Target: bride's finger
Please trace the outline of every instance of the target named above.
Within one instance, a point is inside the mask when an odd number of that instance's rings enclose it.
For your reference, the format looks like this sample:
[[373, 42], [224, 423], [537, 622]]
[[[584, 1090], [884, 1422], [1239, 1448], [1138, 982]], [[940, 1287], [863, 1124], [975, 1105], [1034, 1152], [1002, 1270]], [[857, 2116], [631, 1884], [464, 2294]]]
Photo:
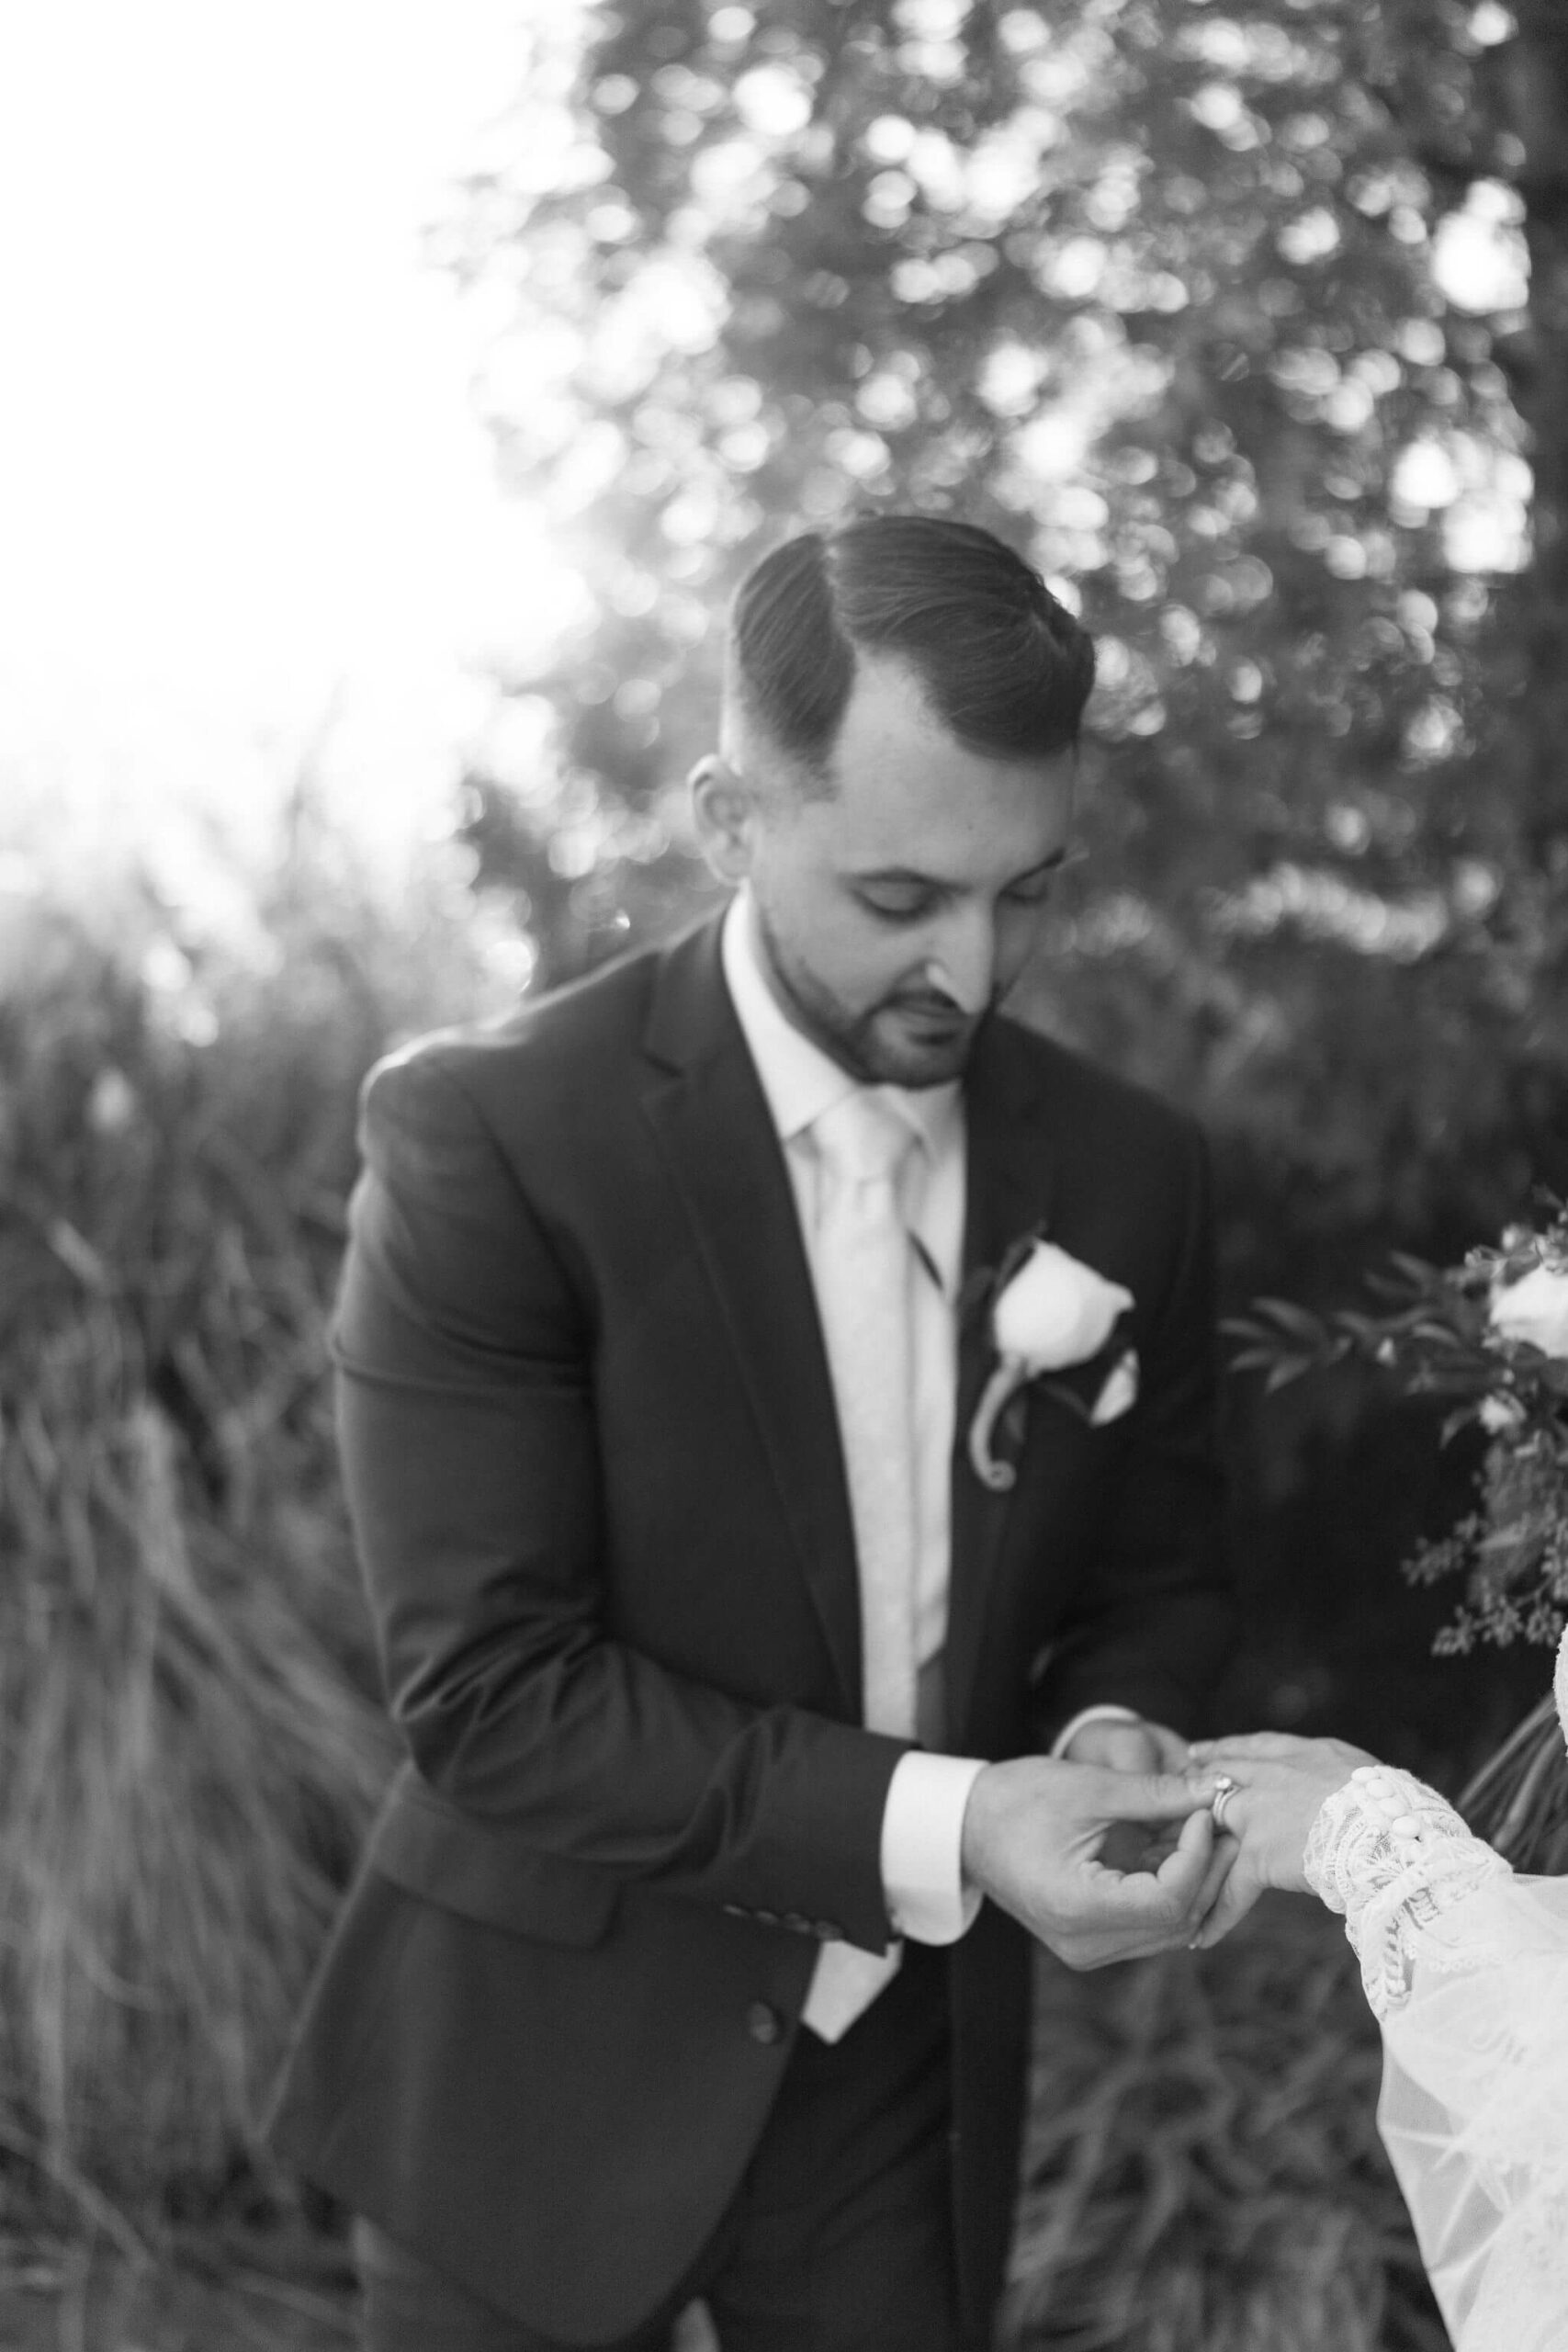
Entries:
[[1253, 1906], [1261, 1889], [1257, 1883], [1241, 1877], [1233, 1870], [1221, 1887], [1213, 1903], [1192, 1939], [1191, 1949], [1207, 1951], [1222, 1940]]
[[1293, 1735], [1267, 1731], [1246, 1735], [1228, 1735], [1212, 1741], [1193, 1744], [1190, 1750], [1190, 1758], [1207, 1770], [1223, 1769], [1231, 1761], [1265, 1761], [1287, 1758], [1310, 1747], [1312, 1743]]
[[1194, 1906], [1195, 1916], [1200, 1923], [1206, 1922], [1235, 1864], [1239, 1849], [1235, 1838], [1220, 1838], [1215, 1840], [1208, 1867]]

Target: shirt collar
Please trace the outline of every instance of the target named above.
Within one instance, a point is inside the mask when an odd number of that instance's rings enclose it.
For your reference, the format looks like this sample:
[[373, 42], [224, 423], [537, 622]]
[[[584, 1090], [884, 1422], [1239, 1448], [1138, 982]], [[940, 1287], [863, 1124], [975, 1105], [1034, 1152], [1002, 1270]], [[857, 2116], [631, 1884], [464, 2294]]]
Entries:
[[[762, 972], [751, 894], [742, 888], [724, 917], [721, 949], [724, 975], [781, 1140], [786, 1144], [804, 1134], [829, 1107], [858, 1090], [856, 1081], [791, 1023], [778, 1003]], [[886, 1084], [872, 1090], [907, 1118], [934, 1163], [955, 1144], [961, 1128], [960, 1087], [956, 1081], [931, 1089], [908, 1089]]]

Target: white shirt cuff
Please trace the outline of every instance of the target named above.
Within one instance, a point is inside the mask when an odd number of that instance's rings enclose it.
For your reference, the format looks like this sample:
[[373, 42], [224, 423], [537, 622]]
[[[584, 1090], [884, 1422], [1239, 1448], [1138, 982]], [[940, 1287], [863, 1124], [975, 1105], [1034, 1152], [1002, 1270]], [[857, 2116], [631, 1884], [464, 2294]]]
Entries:
[[978, 1890], [964, 1887], [961, 1866], [963, 1822], [971, 1790], [985, 1767], [983, 1761], [911, 1749], [897, 1764], [886, 1800], [880, 1850], [883, 1886], [895, 1931], [921, 1943], [935, 1945], [956, 1942], [973, 1922], [982, 1899]]
[[1102, 1703], [1080, 1710], [1057, 1735], [1049, 1750], [1052, 1758], [1063, 1759], [1071, 1742], [1081, 1728], [1095, 1721], [1112, 1721], [1127, 1723], [1139, 1723], [1144, 1719], [1134, 1711], [1117, 1704]]

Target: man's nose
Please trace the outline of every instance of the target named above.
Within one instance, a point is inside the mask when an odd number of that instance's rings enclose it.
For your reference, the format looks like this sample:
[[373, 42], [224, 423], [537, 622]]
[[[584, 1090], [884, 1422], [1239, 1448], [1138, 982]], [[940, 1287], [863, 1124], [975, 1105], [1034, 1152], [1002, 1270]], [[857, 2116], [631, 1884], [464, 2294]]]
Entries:
[[952, 922], [944, 930], [926, 967], [927, 983], [949, 998], [968, 1016], [981, 1013], [991, 1001], [997, 968], [997, 944], [995, 929], [987, 912], [978, 911], [964, 920]]

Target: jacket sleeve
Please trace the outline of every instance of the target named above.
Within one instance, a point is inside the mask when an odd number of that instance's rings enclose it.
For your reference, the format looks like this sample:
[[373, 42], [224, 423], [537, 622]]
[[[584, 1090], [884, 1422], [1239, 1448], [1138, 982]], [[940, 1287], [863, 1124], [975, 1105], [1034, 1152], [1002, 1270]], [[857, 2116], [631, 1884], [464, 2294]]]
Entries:
[[352, 1204], [350, 1242], [334, 1333], [342, 1463], [389, 1703], [419, 1776], [446, 1801], [537, 1852], [722, 1905], [829, 1921], [852, 1940], [880, 1950], [890, 1933], [877, 1860], [886, 1788], [905, 1746], [789, 1705], [750, 1705], [671, 1671], [605, 1634], [593, 1386], [592, 1293], [588, 1270], [566, 1264], [458, 1076], [428, 1046], [372, 1073], [362, 1110], [363, 1173]]
[[1184, 1121], [1177, 1131], [1184, 1145], [1174, 1182], [1167, 1282], [1140, 1333], [1140, 1393], [1127, 1419], [1112, 1498], [1101, 1525], [1089, 1577], [1045, 1664], [1037, 1696], [1037, 1733], [1046, 1743], [1083, 1708], [1118, 1703], [1192, 1736], [1201, 1728], [1207, 1695], [1230, 1651], [1235, 1606], [1224, 1544], [1224, 1487], [1217, 1431], [1218, 1379], [1213, 1220], [1207, 1148], [1197, 1127]]

